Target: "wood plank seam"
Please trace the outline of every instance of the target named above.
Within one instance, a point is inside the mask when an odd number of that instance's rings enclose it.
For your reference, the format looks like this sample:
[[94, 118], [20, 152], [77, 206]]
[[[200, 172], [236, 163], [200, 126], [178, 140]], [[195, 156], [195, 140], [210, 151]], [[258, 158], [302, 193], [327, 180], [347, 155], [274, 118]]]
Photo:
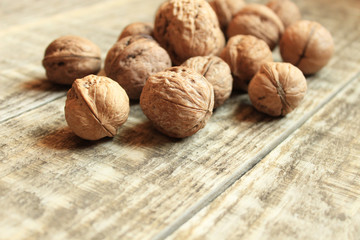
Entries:
[[213, 201], [222, 194], [237, 181], [254, 167], [267, 155], [280, 144], [284, 141], [294, 132], [299, 128], [309, 119], [322, 109], [326, 105], [339, 94], [345, 90], [345, 88], [360, 78], [360, 71], [349, 80], [349, 81], [345, 83], [336, 91], [323, 100], [319, 105], [306, 114], [295, 124], [284, 132], [270, 145], [265, 149], [261, 150], [253, 159], [249, 161], [245, 168], [241, 168], [236, 170], [232, 175], [207, 194], [201, 199], [193, 205], [171, 224], [156, 235], [152, 240], [161, 240], [165, 239], [172, 234], [195, 215], [197, 213]]

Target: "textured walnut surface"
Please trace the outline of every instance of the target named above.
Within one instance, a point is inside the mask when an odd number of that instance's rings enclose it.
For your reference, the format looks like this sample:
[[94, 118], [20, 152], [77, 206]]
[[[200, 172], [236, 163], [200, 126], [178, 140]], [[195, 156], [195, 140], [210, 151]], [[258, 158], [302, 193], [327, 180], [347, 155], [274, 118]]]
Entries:
[[268, 44], [271, 49], [274, 49], [278, 42], [284, 30], [283, 24], [277, 15], [270, 9], [264, 5], [258, 4], [248, 4], [241, 9], [235, 16], [229, 24], [227, 31], [228, 38], [229, 38], [238, 34], [248, 35], [252, 35], [259, 38], [263, 40]]
[[156, 14], [154, 28], [154, 35], [156, 39], [168, 52], [174, 64], [179, 65], [189, 58], [194, 56], [215, 55], [219, 54], [219, 53], [225, 44], [225, 38], [219, 26], [219, 22], [215, 13], [209, 4], [204, 0], [171, 0], [163, 3], [159, 8]]
[[46, 74], [49, 80], [61, 84], [72, 84], [75, 79], [83, 77], [90, 74], [94, 74], [100, 72], [101, 63], [100, 48], [92, 42], [84, 38], [76, 36], [64, 36], [55, 40], [46, 48], [44, 58], [42, 63], [46, 70]]
[[280, 52], [282, 57], [285, 62], [289, 62], [296, 66], [306, 74], [314, 74], [327, 64], [334, 52], [334, 43], [331, 35], [329, 31], [317, 22], [305, 20], [301, 20], [287, 28], [280, 42]]
[[233, 80], [230, 68], [228, 64], [220, 58], [216, 56], [200, 56], [194, 57], [189, 59], [182, 64], [182, 66], [188, 67], [193, 69], [202, 75], [212, 84], [214, 91], [215, 100], [214, 107], [215, 108], [223, 104], [225, 100], [229, 98], [231, 93], [233, 84]]
[[247, 90], [248, 83], [260, 68], [262, 64], [266, 62], [273, 61], [272, 53], [270, 49], [266, 43], [262, 40], [250, 35], [236, 35], [230, 39], [220, 55], [223, 60], [229, 64], [232, 73], [234, 77], [234, 89]]
[[126, 26], [122, 31], [118, 39], [119, 40], [125, 37], [135, 35], [146, 35], [153, 36], [153, 25], [152, 23], [142, 22], [135, 22]]
[[117, 42], [108, 52], [105, 62], [105, 71], [107, 76], [116, 81], [123, 87], [131, 99], [139, 99], [143, 87], [147, 79], [150, 75], [163, 70], [171, 66], [171, 60], [167, 52], [154, 41], [150, 36], [142, 35], [132, 35], [124, 38]]
[[290, 0], [271, 0], [265, 5], [274, 11], [275, 12], [282, 22], [285, 28], [298, 21], [301, 19], [301, 13], [298, 7], [295, 3]]
[[245, 2], [242, 0], [214, 0], [210, 2], [209, 2], [211, 6], [214, 10], [218, 18], [221, 29], [225, 32], [226, 32], [227, 27], [230, 22], [235, 15], [241, 8], [245, 6]]
[[284, 116], [290, 112], [298, 106], [304, 97], [307, 89], [307, 85], [305, 77], [299, 69], [291, 64], [287, 63], [278, 63], [270, 62], [263, 65], [259, 71], [250, 82], [248, 91], [250, 99], [256, 109], [272, 116]]
[[90, 75], [82, 79], [78, 79], [73, 83], [72, 88], [68, 91], [65, 109], [65, 117], [69, 126], [76, 134], [82, 138], [90, 140], [96, 140], [107, 136], [112, 137], [116, 134], [117, 128], [123, 124], [127, 119], [129, 112], [129, 99], [125, 91], [121, 88], [119, 84], [108, 78], [94, 75]]
[[213, 88], [209, 82], [202, 75], [187, 67], [173, 67], [150, 76], [145, 85], [140, 98], [140, 104], [144, 113], [152, 122], [158, 130], [169, 136], [179, 138], [187, 137], [192, 135], [205, 126], [206, 123], [212, 114], [214, 103], [214, 97]]

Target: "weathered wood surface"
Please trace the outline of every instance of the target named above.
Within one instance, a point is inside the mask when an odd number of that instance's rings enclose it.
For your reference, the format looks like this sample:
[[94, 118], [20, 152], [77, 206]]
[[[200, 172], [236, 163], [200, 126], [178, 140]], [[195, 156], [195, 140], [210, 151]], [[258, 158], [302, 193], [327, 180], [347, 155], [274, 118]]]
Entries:
[[360, 123], [360, 76], [340, 94], [260, 162], [223, 194], [200, 212], [167, 239], [287, 239], [360, 239]]
[[[139, 239], [164, 238], [225, 190], [331, 99], [359, 74], [360, 48], [359, 6], [356, 0], [344, 2], [312, 1], [298, 1], [305, 18], [318, 20], [333, 32], [336, 44], [336, 53], [328, 66], [319, 73], [308, 78], [309, 91], [302, 105], [286, 118], [270, 118], [253, 110], [246, 94], [236, 94], [222, 107], [217, 110], [207, 126], [195, 135], [183, 140], [173, 140], [162, 135], [153, 129], [136, 103], [132, 104], [129, 120], [114, 139], [107, 139], [97, 142], [89, 142], [78, 139], [66, 126], [63, 113], [66, 89], [46, 83], [41, 65], [42, 54], [47, 44], [61, 34], [76, 34], [89, 38], [101, 47], [104, 56], [115, 40], [124, 25], [134, 21], [150, 21], [160, 1], [133, 1], [108, 1], [79, 7], [73, 10], [64, 8], [62, 13], [37, 15], [34, 21], [27, 21], [0, 30], [0, 54], [5, 57], [0, 62], [0, 83], [3, 87], [0, 91], [0, 185], [0, 239]], [[338, 19], [346, 18], [346, 24]]]

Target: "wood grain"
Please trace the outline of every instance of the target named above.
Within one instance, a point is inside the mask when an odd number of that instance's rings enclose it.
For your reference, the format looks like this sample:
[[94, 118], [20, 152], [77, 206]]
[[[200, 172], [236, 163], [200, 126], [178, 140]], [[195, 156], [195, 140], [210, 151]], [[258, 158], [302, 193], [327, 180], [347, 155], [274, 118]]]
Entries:
[[[1, 62], [0, 83], [5, 87], [0, 89], [0, 134], [3, 138], [0, 142], [0, 209], [0, 239], [145, 239], [165, 237], [186, 221], [220, 194], [330, 100], [359, 73], [360, 49], [358, 25], [359, 9], [352, 1], [342, 4], [320, 0], [315, 3], [309, 0], [298, 2], [307, 18], [321, 18], [321, 22], [333, 33], [336, 44], [335, 55], [327, 67], [317, 74], [308, 78], [309, 91], [301, 106], [285, 118], [271, 118], [257, 112], [251, 106], [246, 94], [235, 93], [225, 105], [218, 109], [206, 127], [194, 136], [181, 140], [170, 139], [155, 131], [142, 113], [138, 103], [132, 103], [129, 120], [114, 138], [93, 142], [84, 141], [76, 137], [66, 126], [63, 113], [66, 89], [61, 89], [46, 82], [41, 65], [42, 53], [47, 44], [57, 36], [66, 33], [76, 33], [92, 40], [101, 47], [104, 56], [125, 24], [134, 21], [145, 21], [152, 18], [153, 13], [160, 2], [138, 1], [109, 1], [79, 8], [54, 15], [43, 16], [31, 22], [12, 26], [0, 32], [0, 53], [7, 58]], [[335, 19], [342, 19], [347, 16], [346, 24], [341, 24]], [[18, 53], [18, 59], [12, 59], [14, 48]]]
[[360, 76], [331, 102], [267, 156], [222, 195], [185, 224], [168, 239], [307, 239], [359, 239], [360, 233], [360, 138], [360, 127], [359, 123], [360, 113]]

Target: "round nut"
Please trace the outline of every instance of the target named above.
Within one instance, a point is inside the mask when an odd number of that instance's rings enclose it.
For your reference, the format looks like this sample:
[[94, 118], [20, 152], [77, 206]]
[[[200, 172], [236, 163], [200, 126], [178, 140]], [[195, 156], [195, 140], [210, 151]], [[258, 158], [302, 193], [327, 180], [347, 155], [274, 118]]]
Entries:
[[242, 0], [213, 0], [209, 3], [214, 10], [218, 18], [221, 29], [225, 32], [230, 22], [235, 15], [241, 8], [245, 6], [245, 2]]
[[301, 20], [301, 13], [298, 7], [295, 3], [290, 0], [271, 0], [265, 5], [274, 11], [280, 19], [282, 22], [285, 28], [298, 21]]
[[219, 22], [215, 13], [209, 4], [204, 0], [171, 0], [163, 3], [158, 10], [156, 14], [154, 28], [154, 37], [168, 52], [174, 64], [179, 65], [189, 58], [195, 56], [218, 55], [225, 44], [225, 38], [219, 26]]
[[72, 84], [75, 79], [84, 77], [90, 74], [96, 74], [100, 71], [101, 65], [101, 56], [99, 47], [87, 39], [76, 36], [64, 36], [55, 40], [46, 48], [44, 57], [42, 63], [46, 71], [47, 78], [51, 81], [60, 84]]
[[270, 49], [274, 49], [276, 46], [284, 30], [284, 26], [278, 16], [270, 9], [264, 5], [258, 4], [248, 4], [239, 11], [232, 20], [229, 25], [227, 31], [227, 37], [229, 38], [238, 34], [248, 35], [252, 35], [265, 41], [269, 45]]
[[254, 107], [259, 111], [272, 116], [284, 116], [290, 112], [298, 106], [304, 97], [307, 89], [306, 79], [300, 70], [296, 67], [288, 63], [272, 62], [265, 63], [251, 81], [249, 85], [248, 92], [250, 99]]
[[287, 28], [280, 42], [280, 52], [283, 60], [296, 66], [305, 74], [314, 74], [326, 65], [332, 56], [334, 49], [334, 44], [332, 36], [328, 30], [318, 23], [313, 21], [301, 20]]
[[144, 113], [147, 117], [159, 131], [171, 137], [182, 138], [190, 136], [194, 134], [199, 130], [204, 127], [206, 123], [212, 114], [214, 102], [214, 93], [211, 85], [202, 75], [187, 67], [173, 67], [150, 76], [145, 85], [140, 98], [140, 105]]
[[163, 70], [171, 66], [171, 60], [167, 52], [154, 41], [150, 36], [142, 35], [132, 35], [124, 38], [117, 42], [109, 51], [106, 57], [105, 64], [105, 72], [107, 76], [116, 81], [125, 89], [130, 99], [139, 99], [141, 92], [146, 81], [149, 76], [155, 73]]
[[135, 35], [146, 35], [153, 36], [153, 26], [151, 23], [139, 22], [134, 22], [136, 23], [132, 23], [126, 26], [121, 33], [118, 39], [118, 41], [125, 37]]
[[69, 92], [68, 90], [65, 108], [65, 117], [69, 127], [71, 128], [76, 135], [84, 139], [91, 140], [97, 140], [107, 136], [112, 137], [116, 134], [117, 130], [128, 118], [130, 108], [129, 103], [129, 99], [126, 93], [120, 85], [114, 81], [106, 77], [90, 75], [80, 79], [75, 80]]
[[233, 81], [230, 68], [228, 64], [220, 58], [216, 56], [199, 56], [197, 57], [193, 57], [184, 62], [182, 66], [191, 68], [197, 72], [205, 77], [210, 83], [213, 86], [215, 99], [214, 108], [216, 108], [223, 104], [230, 96], [232, 91]]
[[256, 73], [260, 68], [262, 64], [273, 60], [272, 53], [270, 49], [266, 43], [262, 40], [250, 35], [237, 35], [230, 38], [226, 46], [223, 50], [220, 56], [223, 60], [229, 64], [232, 73], [234, 77], [234, 83], [233, 87], [234, 89], [247, 91], [248, 84], [251, 79]]

